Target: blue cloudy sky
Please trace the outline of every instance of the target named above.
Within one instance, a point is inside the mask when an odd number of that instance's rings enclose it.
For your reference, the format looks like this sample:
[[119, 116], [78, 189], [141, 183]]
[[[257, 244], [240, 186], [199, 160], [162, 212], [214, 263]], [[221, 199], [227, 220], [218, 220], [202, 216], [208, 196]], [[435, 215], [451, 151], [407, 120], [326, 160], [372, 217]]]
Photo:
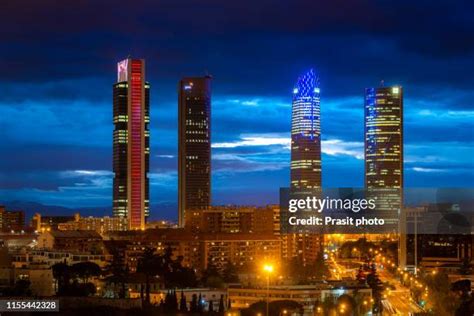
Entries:
[[213, 167], [212, 182], [213, 203], [261, 204], [278, 202], [278, 188], [287, 185], [289, 177], [289, 138], [292, 88], [298, 76], [312, 66], [319, 73], [321, 84], [321, 107], [323, 143], [323, 185], [327, 187], [363, 186], [363, 88], [379, 85], [382, 79], [388, 84], [401, 84], [405, 89], [405, 183], [407, 187], [468, 187], [474, 184], [474, 129], [474, 35], [473, 5], [471, 1], [324, 1], [177, 1], [59, 1], [5, 0], [0, 14], [0, 201], [20, 200], [72, 207], [111, 206], [112, 90], [117, 62], [129, 55], [146, 59], [148, 80], [151, 84], [151, 156], [150, 191], [152, 204], [175, 204], [177, 197], [177, 83], [180, 77], [202, 75], [208, 72], [213, 75], [212, 116]]

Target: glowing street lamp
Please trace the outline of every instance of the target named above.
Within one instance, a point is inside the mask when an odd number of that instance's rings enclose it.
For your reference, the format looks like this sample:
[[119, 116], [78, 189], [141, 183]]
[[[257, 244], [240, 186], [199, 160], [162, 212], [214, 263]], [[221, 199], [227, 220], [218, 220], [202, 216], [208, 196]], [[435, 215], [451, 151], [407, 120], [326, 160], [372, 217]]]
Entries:
[[269, 293], [270, 275], [273, 273], [274, 269], [273, 265], [269, 264], [264, 264], [263, 269], [267, 276], [267, 290], [266, 309], [266, 316], [269, 316]]
[[273, 265], [267, 264], [266, 263], [263, 267], [264, 272], [268, 273], [266, 274], [270, 274], [272, 273], [274, 269]]

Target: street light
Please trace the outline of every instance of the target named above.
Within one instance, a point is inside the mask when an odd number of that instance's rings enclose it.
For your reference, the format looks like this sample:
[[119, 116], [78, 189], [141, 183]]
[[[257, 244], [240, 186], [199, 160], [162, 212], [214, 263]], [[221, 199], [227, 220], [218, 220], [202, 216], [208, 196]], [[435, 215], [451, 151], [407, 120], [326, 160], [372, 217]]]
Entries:
[[269, 264], [265, 264], [263, 267], [263, 271], [266, 273], [267, 277], [267, 290], [266, 309], [266, 316], [269, 316], [269, 294], [270, 276], [272, 272], [273, 274], [274, 269], [273, 265]]
[[345, 313], [346, 306], [343, 302], [340, 306], [340, 310], [339, 310], [341, 314]]

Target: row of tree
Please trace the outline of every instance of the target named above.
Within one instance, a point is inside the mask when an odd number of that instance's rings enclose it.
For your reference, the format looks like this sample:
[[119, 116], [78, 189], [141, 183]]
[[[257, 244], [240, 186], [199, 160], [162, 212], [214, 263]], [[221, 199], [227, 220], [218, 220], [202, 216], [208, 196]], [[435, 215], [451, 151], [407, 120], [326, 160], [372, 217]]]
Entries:
[[[167, 247], [162, 254], [156, 254], [153, 248], [146, 248], [143, 255], [139, 261], [137, 267], [137, 272], [138, 280], [142, 280], [144, 285], [144, 293], [142, 293], [142, 298], [145, 304], [150, 304], [150, 284], [153, 282], [161, 283], [165, 288], [186, 288], [195, 287], [199, 285], [215, 288], [223, 287], [224, 283], [231, 283], [239, 281], [236, 267], [230, 263], [221, 271], [211, 262], [202, 274], [200, 279], [197, 278], [195, 270], [183, 266], [183, 257], [179, 257], [173, 259], [171, 247]], [[112, 264], [114, 272], [121, 272], [118, 274], [122, 276], [128, 269], [121, 268], [117, 270], [116, 266]], [[117, 276], [117, 273], [111, 274]]]
[[58, 263], [52, 266], [53, 276], [56, 281], [56, 291], [59, 296], [88, 296], [96, 293], [96, 286], [91, 282], [89, 282], [91, 278], [100, 276], [102, 272], [101, 268], [96, 264], [92, 262], [82, 262], [71, 265], [64, 263]]
[[[164, 300], [161, 300], [159, 307], [160, 311], [167, 313], [180, 312], [203, 313], [205, 309], [205, 303], [201, 295], [193, 294], [191, 302], [189, 304], [189, 308], [183, 291], [181, 291], [181, 295], [179, 301], [175, 290], [170, 290], [166, 295]], [[216, 312], [221, 314], [225, 312], [226, 309], [224, 301], [224, 295], [221, 295], [218, 306], [214, 306], [214, 301], [210, 300], [208, 303], [207, 310], [210, 313]]]

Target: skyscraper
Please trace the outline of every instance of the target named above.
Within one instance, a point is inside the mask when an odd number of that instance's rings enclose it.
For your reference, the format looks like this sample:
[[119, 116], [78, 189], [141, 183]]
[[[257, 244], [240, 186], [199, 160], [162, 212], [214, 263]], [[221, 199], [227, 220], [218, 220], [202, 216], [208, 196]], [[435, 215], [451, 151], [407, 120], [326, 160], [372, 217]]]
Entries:
[[[290, 184], [292, 196], [307, 196], [308, 193], [317, 194], [321, 188], [321, 140], [320, 117], [320, 97], [319, 78], [311, 68], [308, 72], [299, 77], [297, 82], [293, 90], [291, 136], [291, 182]], [[284, 251], [284, 257], [288, 259], [295, 258], [304, 265], [314, 263], [322, 249], [322, 245], [324, 238], [320, 233], [304, 229], [296, 232], [281, 235], [282, 243]]]
[[178, 104], [179, 108], [178, 112], [179, 120], [178, 169], [179, 173], [178, 178], [178, 185], [179, 197], [178, 201], [179, 213], [179, 225], [183, 228], [185, 221], [185, 214], [187, 210], [196, 209], [205, 209], [210, 206], [211, 196], [211, 146], [210, 142], [211, 138], [210, 122], [211, 112], [211, 76], [202, 77], [184, 78], [179, 82], [178, 93], [179, 97]]
[[398, 86], [388, 87], [370, 88], [366, 89], [365, 98], [365, 182], [366, 188], [371, 189], [377, 188], [388, 189], [394, 188], [400, 190], [403, 186], [403, 89]]
[[291, 143], [291, 188], [296, 189], [319, 189], [321, 186], [321, 142], [320, 119], [320, 96], [319, 79], [312, 69], [299, 78], [293, 91], [292, 116]]
[[403, 89], [399, 86], [386, 87], [382, 86], [377, 88], [368, 88], [365, 92], [365, 185], [369, 198], [377, 198], [376, 209], [380, 217], [385, 219], [385, 228], [399, 233], [399, 266], [403, 268], [406, 263], [406, 218], [402, 212], [403, 196]]
[[150, 85], [145, 80], [145, 61], [141, 59], [134, 59], [128, 58], [118, 63], [117, 81], [113, 86], [113, 119], [114, 123], [113, 142], [113, 169], [114, 173], [113, 190], [113, 216], [127, 217], [129, 229], [144, 229], [146, 219], [149, 214], [149, 182], [148, 178], [149, 164], [149, 120], [149, 93]]

